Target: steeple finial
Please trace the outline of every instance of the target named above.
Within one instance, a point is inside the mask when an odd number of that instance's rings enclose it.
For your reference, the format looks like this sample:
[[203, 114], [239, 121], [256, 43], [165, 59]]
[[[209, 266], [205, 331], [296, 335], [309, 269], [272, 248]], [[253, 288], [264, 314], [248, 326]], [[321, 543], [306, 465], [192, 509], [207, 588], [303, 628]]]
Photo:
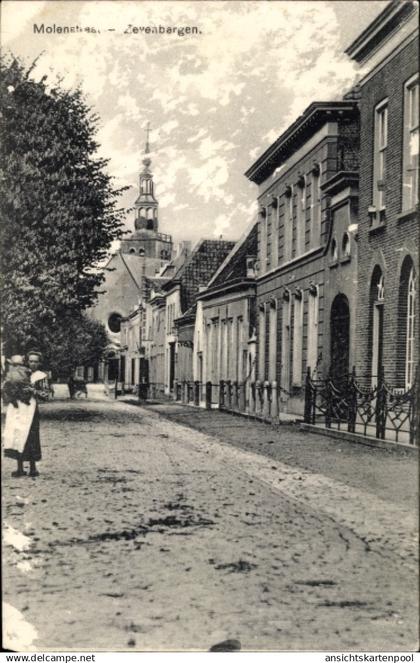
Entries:
[[146, 139], [145, 154], [149, 154], [150, 152], [149, 140], [150, 130], [150, 122], [147, 122], [146, 133]]

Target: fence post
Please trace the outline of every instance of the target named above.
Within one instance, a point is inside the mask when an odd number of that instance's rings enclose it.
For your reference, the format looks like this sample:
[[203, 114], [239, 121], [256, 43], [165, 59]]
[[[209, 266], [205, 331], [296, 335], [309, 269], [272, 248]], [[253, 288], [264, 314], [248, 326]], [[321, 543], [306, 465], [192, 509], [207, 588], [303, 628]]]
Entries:
[[195, 381], [194, 384], [194, 405], [199, 406], [200, 402], [200, 383], [199, 381]]
[[223, 397], [225, 396], [224, 392], [224, 388], [225, 384], [224, 380], [220, 380], [219, 383], [219, 408], [223, 410], [225, 398]]
[[308, 365], [305, 380], [305, 392], [304, 415], [304, 419], [305, 423], [312, 423], [311, 419], [312, 403], [312, 396], [311, 373], [311, 369]]
[[271, 383], [271, 407], [270, 412], [272, 420], [273, 418], [278, 418], [278, 401], [277, 384], [276, 380]]
[[348, 424], [348, 431], [353, 433], [355, 432], [355, 428], [357, 413], [357, 403], [356, 378], [356, 374], [355, 367], [353, 366], [351, 374], [349, 377], [348, 390], [349, 397], [348, 399], [349, 403]]
[[227, 408], [230, 409], [232, 408], [232, 384], [230, 380], [227, 380], [225, 384], [226, 384], [226, 401], [225, 405], [227, 405]]
[[232, 405], [233, 409], [237, 409], [238, 407], [238, 383], [239, 382], [235, 381], [233, 383], [233, 390]]
[[418, 443], [417, 438], [417, 433], [420, 427], [419, 425], [420, 413], [420, 386], [419, 371], [417, 366], [415, 372], [414, 382], [411, 388], [410, 401], [410, 415], [409, 424], [410, 428], [409, 437], [410, 444], [414, 445]]
[[380, 367], [378, 374], [377, 392], [376, 401], [375, 413], [376, 425], [376, 437], [380, 439], [385, 439], [386, 417], [386, 398], [387, 398], [384, 381], [384, 372], [383, 367]]
[[244, 412], [245, 412], [246, 408], [246, 382], [242, 382], [238, 384], [239, 395], [238, 393], [238, 405], [239, 411]]
[[249, 398], [248, 407], [250, 415], [255, 413], [255, 382], [250, 382], [249, 385]]
[[270, 413], [270, 409], [269, 390], [269, 382], [265, 381], [263, 385], [263, 402], [262, 413], [264, 417], [268, 417]]
[[205, 405], [206, 409], [211, 409], [212, 403], [212, 385], [211, 381], [207, 381], [209, 382], [206, 382], [205, 401]]
[[326, 406], [325, 421], [326, 428], [331, 428], [332, 407], [333, 405], [332, 400], [333, 396], [331, 370], [331, 366], [329, 369], [325, 387], [327, 400]]

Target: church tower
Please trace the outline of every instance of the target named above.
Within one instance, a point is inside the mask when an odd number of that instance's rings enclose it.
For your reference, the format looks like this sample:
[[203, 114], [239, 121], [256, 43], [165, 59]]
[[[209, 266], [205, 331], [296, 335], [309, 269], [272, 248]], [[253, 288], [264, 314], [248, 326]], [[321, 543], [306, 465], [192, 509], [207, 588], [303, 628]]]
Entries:
[[153, 176], [151, 170], [150, 147], [149, 143], [150, 123], [148, 123], [146, 130], [145, 156], [143, 160], [143, 168], [139, 176], [139, 194], [134, 204], [135, 212], [135, 217], [134, 221], [135, 231], [121, 242], [121, 250], [123, 254], [130, 254], [146, 258], [144, 267], [146, 275], [154, 275], [164, 263], [170, 260], [172, 256], [172, 237], [159, 232], [158, 209], [159, 205], [155, 196]]
[[139, 195], [135, 203], [136, 214], [135, 225], [135, 230], [147, 230], [158, 231], [158, 203], [154, 195], [154, 188], [153, 175], [150, 170], [151, 162], [149, 155], [150, 151], [149, 142], [150, 123], [148, 123], [146, 131], [147, 133], [146, 137], [145, 156], [143, 163], [144, 167], [139, 177]]

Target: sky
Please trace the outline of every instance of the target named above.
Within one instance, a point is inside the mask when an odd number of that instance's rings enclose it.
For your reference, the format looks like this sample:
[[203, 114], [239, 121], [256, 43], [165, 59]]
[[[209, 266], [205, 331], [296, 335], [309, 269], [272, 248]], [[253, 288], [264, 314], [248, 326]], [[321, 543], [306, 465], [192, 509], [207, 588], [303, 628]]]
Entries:
[[[98, 137], [101, 156], [110, 159], [108, 169], [116, 186], [130, 186], [121, 201], [127, 209], [126, 228], [133, 229], [134, 212], [130, 209], [137, 196], [147, 121], [151, 124], [150, 143], [155, 192], [159, 202], [159, 230], [173, 235], [174, 240], [213, 238], [238, 239], [255, 217], [257, 189], [243, 174], [261, 153], [293, 122], [312, 101], [339, 99], [354, 83], [356, 72], [344, 49], [388, 3], [383, 1], [227, 0], [78, 0], [5, 0], [2, 4], [2, 47], [30, 63], [41, 54], [32, 76], [38, 78], [47, 73], [52, 85], [58, 75], [65, 87], [81, 86], [88, 102], [100, 118]], [[57, 27], [91, 28], [89, 32], [57, 33]], [[145, 32], [147, 26], [161, 29], [161, 33]], [[34, 26], [44, 25], [45, 33], [34, 32]], [[190, 27], [190, 34], [176, 29]]]

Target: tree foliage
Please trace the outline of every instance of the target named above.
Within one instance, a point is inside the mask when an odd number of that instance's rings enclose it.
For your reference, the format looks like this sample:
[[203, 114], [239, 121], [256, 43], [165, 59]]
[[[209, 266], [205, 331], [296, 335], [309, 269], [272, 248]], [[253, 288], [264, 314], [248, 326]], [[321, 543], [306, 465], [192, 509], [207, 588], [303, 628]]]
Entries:
[[72, 374], [77, 366], [93, 366], [99, 361], [105, 350], [108, 343], [108, 339], [106, 329], [102, 323], [83, 314], [77, 315], [66, 315], [55, 328], [47, 329], [44, 360], [55, 378], [59, 377], [65, 378]]
[[80, 312], [94, 304], [104, 274], [97, 267], [104, 259], [112, 241], [121, 236], [123, 210], [117, 209], [117, 201], [123, 189], [116, 190], [106, 170], [107, 161], [96, 156], [98, 145], [95, 138], [99, 120], [87, 105], [80, 90], [65, 90], [60, 83], [49, 85], [46, 78], [34, 80], [34, 66], [27, 68], [20, 62], [9, 55], [0, 61], [0, 102], [2, 110], [0, 133], [2, 156], [0, 179], [2, 299], [3, 323], [7, 352], [22, 351], [35, 346], [46, 352], [46, 339], [51, 339], [51, 330], [66, 332], [69, 320], [81, 320]]

